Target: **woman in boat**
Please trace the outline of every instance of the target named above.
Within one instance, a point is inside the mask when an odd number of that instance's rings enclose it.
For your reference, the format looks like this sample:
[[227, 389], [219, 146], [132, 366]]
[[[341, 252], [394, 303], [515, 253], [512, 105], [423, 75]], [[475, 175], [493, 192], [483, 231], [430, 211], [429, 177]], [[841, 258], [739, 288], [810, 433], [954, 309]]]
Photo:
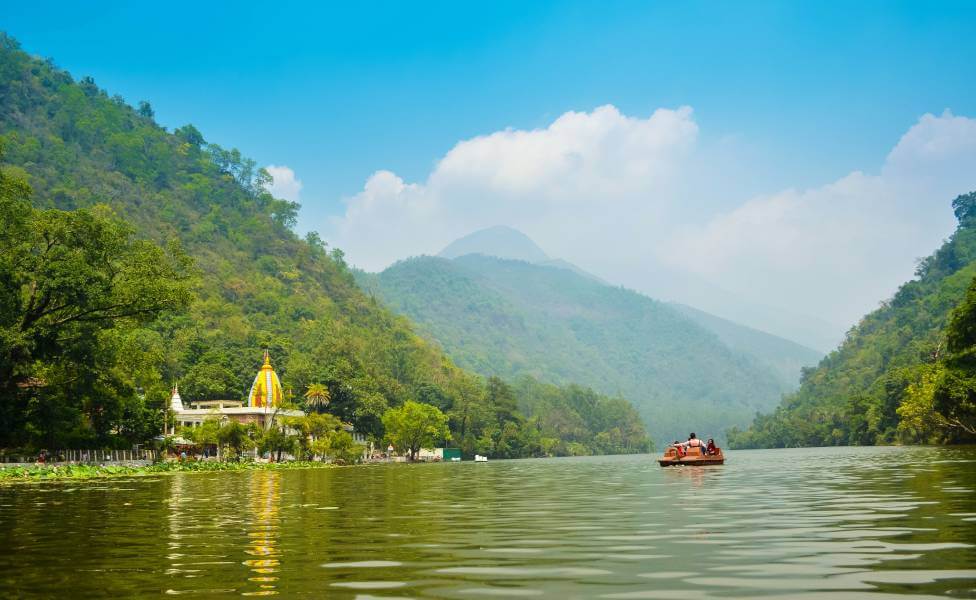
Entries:
[[717, 448], [713, 439], [709, 437], [706, 447], [706, 455], [715, 455]]

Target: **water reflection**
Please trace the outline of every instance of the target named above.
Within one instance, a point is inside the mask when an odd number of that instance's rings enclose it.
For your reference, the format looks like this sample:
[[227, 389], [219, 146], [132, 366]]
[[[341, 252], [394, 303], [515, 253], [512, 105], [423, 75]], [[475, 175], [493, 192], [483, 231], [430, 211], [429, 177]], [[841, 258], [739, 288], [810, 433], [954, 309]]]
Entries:
[[248, 543], [246, 554], [253, 557], [243, 562], [251, 571], [248, 581], [256, 585], [258, 589], [242, 592], [247, 596], [273, 595], [278, 593], [274, 586], [278, 579], [275, 574], [279, 571], [281, 550], [278, 546], [278, 538], [280, 531], [281, 473], [272, 471], [254, 471], [249, 474], [249, 490], [248, 503], [251, 513], [247, 531]]
[[976, 597], [976, 449], [864, 448], [732, 452], [725, 467], [660, 469], [651, 457], [618, 457], [407, 466], [397, 465], [327, 470], [194, 474], [148, 479], [0, 489], [0, 583], [0, 596], [85, 597], [157, 597], [160, 592], [205, 597], [278, 594], [289, 597], [540, 597], [671, 598], [675, 597], [770, 598], [866, 597], [911, 594], [945, 597]]

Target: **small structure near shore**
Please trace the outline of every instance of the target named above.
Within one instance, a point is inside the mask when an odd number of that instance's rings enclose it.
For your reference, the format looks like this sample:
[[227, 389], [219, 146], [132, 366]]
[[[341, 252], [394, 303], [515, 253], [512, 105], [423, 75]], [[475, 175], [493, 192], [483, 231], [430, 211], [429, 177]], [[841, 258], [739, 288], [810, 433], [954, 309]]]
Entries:
[[300, 410], [282, 408], [284, 394], [278, 377], [271, 364], [269, 353], [265, 350], [264, 363], [256, 375], [249, 391], [247, 402], [228, 400], [191, 401], [187, 408], [179, 393], [178, 386], [174, 387], [169, 406], [169, 411], [173, 416], [173, 424], [168, 434], [175, 435], [177, 427], [189, 428], [199, 426], [206, 420], [215, 418], [233, 421], [246, 425], [253, 423], [264, 429], [269, 428], [276, 417], [297, 417], [306, 414]]

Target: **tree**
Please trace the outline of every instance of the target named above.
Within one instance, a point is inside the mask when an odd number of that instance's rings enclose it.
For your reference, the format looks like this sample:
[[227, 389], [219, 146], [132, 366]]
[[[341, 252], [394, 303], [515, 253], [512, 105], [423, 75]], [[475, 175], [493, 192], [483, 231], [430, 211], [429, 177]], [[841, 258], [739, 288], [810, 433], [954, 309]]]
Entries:
[[202, 446], [217, 445], [218, 453], [218, 458], [220, 458], [220, 449], [219, 434], [221, 427], [221, 423], [218, 416], [215, 414], [204, 420], [200, 425], [182, 430], [181, 434], [198, 445]]
[[305, 399], [305, 403], [308, 408], [319, 410], [327, 407], [331, 399], [331, 396], [328, 387], [322, 384], [315, 383], [309, 385], [304, 395]]
[[[4, 225], [0, 238], [0, 446], [27, 442], [34, 431], [50, 430], [51, 422], [31, 423], [32, 417], [47, 418], [39, 412], [31, 412], [30, 405], [47, 404], [69, 418], [57, 426], [63, 431], [79, 424], [78, 399], [89, 399], [82, 410], [93, 424], [105, 414], [119, 414], [114, 406], [106, 411], [105, 398], [120, 404], [137, 393], [110, 364], [95, 372], [90, 366], [117, 354], [106, 348], [108, 331], [129, 329], [150, 323], [164, 313], [184, 310], [191, 302], [191, 261], [175, 242], [164, 249], [149, 241], [134, 239], [132, 229], [104, 206], [70, 211], [33, 209], [27, 201], [31, 189], [19, 178], [0, 168], [0, 215]], [[103, 420], [102, 434], [115, 426]], [[106, 392], [113, 389], [122, 391], [122, 395]]]
[[[954, 441], [970, 441], [976, 438], [976, 277], [970, 283], [965, 297], [953, 312], [946, 334], [946, 345], [947, 355], [944, 360], [945, 371], [936, 383], [932, 395], [932, 407], [945, 421], [948, 437]], [[976, 203], [976, 194], [970, 194], [972, 200]]]
[[280, 462], [283, 453], [295, 453], [298, 451], [299, 443], [298, 437], [287, 433], [284, 428], [273, 425], [264, 432], [258, 443], [258, 449], [262, 454], [267, 453], [271, 454], [275, 456], [275, 462]]
[[399, 452], [409, 452], [409, 460], [415, 460], [417, 454], [422, 447], [430, 447], [438, 442], [451, 439], [447, 417], [436, 407], [411, 401], [407, 401], [403, 406], [391, 409], [384, 414], [382, 420], [388, 439]]
[[954, 213], [960, 224], [970, 224], [976, 216], [976, 192], [972, 192], [958, 196], [952, 203]]
[[148, 101], [143, 100], [138, 103], [138, 109], [137, 111], [139, 115], [145, 118], [150, 119], [154, 118], [154, 111]]
[[234, 453], [235, 458], [239, 459], [245, 451], [255, 446], [255, 440], [260, 434], [257, 426], [253, 424], [245, 425], [235, 421], [231, 421], [219, 428], [216, 435], [218, 443], [223, 447], [229, 447]]

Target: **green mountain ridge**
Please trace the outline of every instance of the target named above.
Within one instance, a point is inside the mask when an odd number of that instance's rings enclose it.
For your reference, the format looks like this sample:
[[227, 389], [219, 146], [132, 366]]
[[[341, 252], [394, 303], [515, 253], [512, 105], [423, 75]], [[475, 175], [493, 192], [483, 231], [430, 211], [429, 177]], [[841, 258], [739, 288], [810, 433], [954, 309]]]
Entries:
[[792, 341], [716, 316], [693, 307], [677, 303], [668, 304], [701, 326], [717, 335], [727, 347], [750, 355], [762, 364], [774, 371], [782, 381], [798, 383], [803, 368], [818, 364], [823, 357], [822, 353]]
[[[783, 378], [756, 358], [726, 346], [716, 334], [699, 325], [673, 307], [624, 288], [612, 287], [568, 269], [471, 253], [451, 260], [438, 257], [419, 257], [401, 261], [378, 274], [357, 273], [362, 285], [418, 324], [432, 339], [438, 341], [458, 364], [484, 374], [512, 377], [527, 375], [552, 383], [579, 382], [609, 394], [620, 394], [636, 405], [655, 439], [670, 439], [693, 430], [720, 437], [730, 425], [749, 423], [756, 411], [770, 408], [794, 385], [790, 378]], [[812, 356], [804, 348], [800, 356]]]
[[[0, 397], [0, 409], [7, 418], [0, 429], [0, 446], [40, 444], [56, 448], [144, 442], [146, 437], [122, 436], [120, 426], [128, 418], [158, 432], [170, 385], [178, 380], [185, 400], [243, 399], [265, 348], [269, 347], [275, 368], [297, 402], [310, 384], [324, 384], [330, 393], [329, 411], [379, 439], [383, 433], [381, 418], [386, 410], [414, 399], [433, 404], [447, 413], [455, 440], [466, 451], [504, 457], [646, 450], [647, 437], [627, 403], [577, 387], [552, 389], [521, 381], [516, 389], [498, 380], [486, 380], [456, 367], [439, 349], [416, 335], [410, 323], [367, 295], [357, 285], [339, 250], [330, 250], [314, 232], [302, 240], [292, 231], [299, 205], [270, 196], [268, 174], [238, 152], [209, 144], [191, 124], [169, 132], [155, 123], [151, 106], [143, 101], [137, 110], [99, 88], [90, 77], [76, 81], [65, 71], [21, 51], [15, 41], [0, 32], [0, 145], [4, 149], [2, 181], [29, 182], [34, 210], [67, 211], [105, 205], [132, 226], [137, 236], [164, 245], [178, 240], [198, 271], [195, 299], [187, 312], [170, 314], [130, 334], [140, 343], [139, 357], [145, 364], [138, 372], [107, 365], [115, 395], [92, 393], [83, 403], [61, 398], [55, 406], [52, 388], [29, 372], [3, 384], [17, 395]], [[0, 320], [5, 335], [16, 328], [17, 307], [4, 305]], [[89, 361], [85, 377], [101, 378]], [[516, 401], [529, 413], [520, 416]]]
[[[944, 369], [947, 330], [955, 310], [963, 301], [976, 275], [976, 192], [959, 197], [952, 203], [960, 222], [956, 230], [939, 249], [919, 262], [915, 278], [902, 285], [892, 298], [864, 318], [849, 331], [844, 342], [822, 360], [816, 368], [805, 370], [799, 390], [785, 398], [773, 413], [758, 416], [749, 429], [729, 433], [735, 447], [778, 447], [873, 444], [973, 440], [976, 436], [947, 423], [934, 404], [937, 388], [943, 385], [933, 373]], [[941, 408], [951, 414], [972, 404], [971, 394], [959, 383], [956, 397]], [[917, 410], [919, 420], [931, 421], [927, 426], [917, 426], [909, 418], [913, 405], [929, 403]], [[973, 373], [972, 366], [960, 359], [962, 372]]]

